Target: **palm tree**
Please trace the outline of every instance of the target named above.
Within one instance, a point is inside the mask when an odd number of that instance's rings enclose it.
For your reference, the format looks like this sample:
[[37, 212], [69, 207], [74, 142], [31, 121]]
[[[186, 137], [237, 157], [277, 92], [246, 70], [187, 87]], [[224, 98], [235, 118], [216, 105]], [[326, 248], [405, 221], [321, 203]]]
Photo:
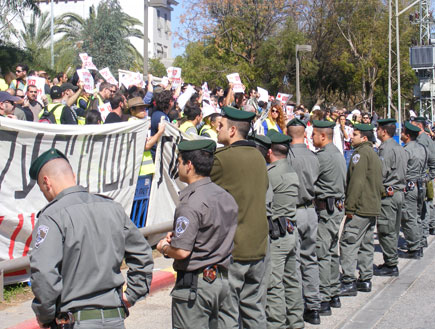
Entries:
[[24, 10], [31, 10], [35, 14], [39, 15], [40, 13], [39, 7], [37, 5], [37, 1], [33, 0], [0, 0], [0, 40], [5, 41], [9, 38], [11, 34], [14, 34], [15, 29], [12, 23], [13, 20], [19, 16], [24, 14]]
[[24, 48], [30, 52], [35, 54], [46, 47], [50, 39], [50, 21], [48, 15], [48, 11], [38, 16], [36, 13], [33, 13], [29, 23], [26, 22], [22, 16], [22, 22], [23, 28], [20, 32], [16, 33], [16, 36]]
[[[94, 6], [90, 7], [89, 18], [84, 18], [74, 13], [66, 13], [56, 18], [55, 22], [56, 26], [55, 33], [63, 34], [61, 41], [68, 44], [78, 52], [87, 52], [92, 58], [97, 67], [107, 66], [108, 56], [114, 57], [112, 63], [128, 65], [126, 69], [136, 66], [138, 61], [140, 64], [143, 58], [137, 50], [131, 43], [129, 39], [135, 37], [143, 39], [143, 32], [135, 27], [142, 24], [140, 21], [121, 11], [119, 4], [117, 0], [107, 0], [100, 3], [96, 11]], [[120, 49], [128, 59], [119, 63], [114, 53]], [[118, 49], [106, 49], [112, 46]], [[116, 22], [110, 25], [109, 22]]]

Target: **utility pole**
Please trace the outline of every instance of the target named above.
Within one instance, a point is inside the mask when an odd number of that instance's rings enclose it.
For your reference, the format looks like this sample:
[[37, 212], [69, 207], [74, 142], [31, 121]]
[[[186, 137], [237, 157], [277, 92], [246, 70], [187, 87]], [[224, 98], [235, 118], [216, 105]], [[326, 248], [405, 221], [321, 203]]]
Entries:
[[143, 58], [144, 56], [143, 71], [144, 79], [147, 79], [148, 71], [148, 0], [144, 0], [144, 53]]
[[299, 106], [300, 104], [300, 97], [301, 99], [300, 91], [300, 87], [299, 68], [299, 61], [298, 52], [311, 52], [312, 48], [311, 45], [296, 45], [296, 105]]

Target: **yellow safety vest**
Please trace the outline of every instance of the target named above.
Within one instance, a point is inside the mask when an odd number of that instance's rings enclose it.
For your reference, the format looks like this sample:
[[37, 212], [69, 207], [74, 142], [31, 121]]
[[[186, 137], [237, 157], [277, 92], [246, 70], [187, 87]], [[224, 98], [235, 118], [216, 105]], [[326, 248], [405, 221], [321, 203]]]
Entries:
[[8, 89], [8, 85], [4, 79], [2, 78], [0, 78], [0, 90], [2, 91], [6, 91]]
[[[27, 87], [27, 82], [25, 83], [21, 82], [23, 81], [18, 81], [15, 79], [13, 80], [12, 81], [10, 85], [11, 88], [17, 90], [17, 89], [21, 89], [21, 90], [25, 91]], [[20, 83], [23, 87], [24, 88], [18, 88], [20, 87]]]
[[191, 121], [185, 121], [179, 128], [182, 132], [186, 133], [189, 128], [194, 127], [196, 130], [196, 128]]
[[210, 125], [206, 124], [201, 128], [200, 133], [201, 137], [202, 136], [206, 133], [210, 136], [210, 138], [214, 140], [215, 141], [217, 141], [217, 132], [212, 129]]
[[[96, 96], [98, 100], [98, 106], [102, 105], [103, 103], [104, 105], [104, 101], [101, 97], [99, 93], [97, 93]], [[91, 104], [95, 98], [95, 94], [88, 103], [87, 109], [89, 109], [89, 108]]]
[[[153, 174], [155, 173], [155, 165], [150, 151], [144, 151], [142, 161], [140, 168], [139, 176], [143, 176]], [[139, 120], [138, 118], [134, 117], [130, 117], [127, 121]]]
[[279, 132], [279, 129], [277, 123], [273, 123], [268, 117], [266, 120], [266, 121], [268, 129], [268, 131], [271, 130], [275, 130]]
[[[52, 109], [56, 106], [58, 107], [52, 112], [53, 114], [55, 118], [56, 124], [61, 124], [61, 117], [63, 109], [66, 106], [60, 103], [50, 103], [52, 104], [48, 104], [47, 107], [48, 112], [51, 112]], [[39, 118], [41, 118], [44, 112], [44, 108], [40, 111], [39, 116]]]
[[[79, 125], [85, 125], [86, 119], [85, 117], [81, 116], [77, 116], [77, 120]], [[80, 100], [83, 100], [88, 103], [88, 101], [85, 97], [81, 96], [79, 96], [77, 100], [76, 105], [79, 109], [80, 107]]]

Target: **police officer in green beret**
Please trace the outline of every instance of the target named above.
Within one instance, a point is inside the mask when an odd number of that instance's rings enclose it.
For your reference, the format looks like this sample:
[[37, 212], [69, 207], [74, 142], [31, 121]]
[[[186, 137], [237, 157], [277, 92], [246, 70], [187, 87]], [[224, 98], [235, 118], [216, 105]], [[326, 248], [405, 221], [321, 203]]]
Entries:
[[432, 200], [426, 199], [425, 201], [421, 200], [422, 202], [418, 206], [419, 213], [421, 217], [422, 221], [423, 236], [422, 237], [424, 247], [427, 247], [427, 237], [431, 231], [432, 236], [435, 234], [435, 222], [431, 219], [435, 217], [430, 213], [433, 208], [433, 181], [435, 177], [435, 143], [424, 130], [428, 127], [426, 125], [426, 121], [424, 117], [417, 117], [413, 119], [412, 118], [411, 123], [416, 126], [420, 128], [419, 134], [416, 140], [419, 143], [423, 145], [428, 153], [427, 168], [425, 175], [421, 178], [425, 180], [424, 185], [425, 190], [424, 192], [426, 195], [426, 189], [428, 188], [432, 190]]
[[188, 329], [195, 328], [217, 328], [219, 309], [229, 292], [228, 275], [228, 268], [231, 262], [234, 236], [237, 224], [237, 215], [238, 207], [233, 197], [222, 188], [211, 182], [209, 176], [213, 163], [213, 153], [217, 144], [211, 140], [181, 141], [178, 147], [179, 151], [178, 162], [178, 172], [180, 180], [188, 184], [186, 188], [180, 192], [180, 202], [175, 210], [173, 231], [158, 243], [157, 249], [166, 256], [174, 259], [173, 267], [177, 272], [177, 278], [174, 288], [171, 293], [172, 299], [172, 327]]
[[304, 142], [306, 124], [296, 117], [287, 124], [287, 134], [292, 137], [292, 140], [288, 157], [289, 162], [296, 172], [299, 178], [299, 185], [298, 202], [296, 214], [296, 219], [299, 236], [298, 249], [300, 265], [300, 274], [302, 282], [305, 302], [305, 309], [303, 315], [305, 321], [312, 324], [320, 324], [320, 316], [319, 273], [316, 253], [316, 249], [318, 218], [313, 203], [315, 195], [315, 189], [314, 185], [319, 175], [319, 163], [315, 154], [309, 150]]
[[374, 270], [374, 275], [381, 276], [398, 276], [398, 252], [397, 248], [399, 235], [403, 201], [404, 197], [403, 192], [406, 186], [406, 173], [408, 157], [405, 151], [394, 139], [396, 127], [396, 119], [378, 119], [377, 136], [382, 142], [378, 153], [382, 163], [382, 173], [384, 190], [381, 201], [381, 213], [377, 220], [377, 226], [378, 238], [383, 254], [384, 263], [378, 266]]
[[267, 324], [265, 312], [266, 288], [268, 280], [266, 273], [268, 241], [268, 226], [266, 214], [266, 193], [269, 184], [267, 174], [266, 162], [261, 154], [256, 148], [254, 142], [246, 140], [248, 134], [251, 128], [251, 122], [256, 113], [242, 111], [231, 107], [223, 107], [223, 116], [218, 128], [218, 142], [226, 146], [216, 150], [212, 170], [210, 176], [213, 182], [225, 189], [234, 197], [238, 206], [237, 228], [234, 239], [233, 257], [234, 261], [229, 268], [229, 278], [230, 290], [219, 315], [219, 328], [239, 328], [239, 317], [244, 328], [266, 328]]
[[417, 201], [423, 197], [422, 192], [419, 188], [418, 180], [420, 180], [425, 173], [427, 160], [427, 151], [424, 146], [416, 141], [417, 137], [419, 136], [420, 128], [414, 125], [409, 122], [405, 122], [401, 135], [401, 140], [405, 143], [404, 148], [408, 156], [407, 162], [406, 181], [405, 197], [402, 210], [402, 215], [401, 226], [407, 245], [408, 251], [398, 256], [403, 258], [418, 259], [423, 256], [422, 233], [421, 217], [418, 212], [418, 205], [422, 203]]
[[340, 280], [338, 246], [339, 231], [344, 215], [344, 201], [346, 177], [346, 162], [342, 154], [333, 143], [333, 131], [335, 126], [335, 122], [313, 120], [313, 145], [320, 149], [317, 153], [317, 158], [319, 162], [319, 175], [315, 185], [315, 192], [316, 196], [315, 203], [317, 213], [319, 218], [316, 248], [319, 268], [321, 308], [320, 315], [331, 315], [331, 307], [336, 308], [341, 307], [340, 294]]
[[[347, 173], [345, 207], [346, 219], [340, 241], [340, 259], [342, 270], [342, 282], [340, 290], [340, 296], [356, 296], [357, 291], [370, 292], [372, 287], [371, 280], [373, 275], [374, 229], [377, 217], [381, 212], [381, 196], [384, 191], [382, 183], [382, 164], [372, 145], [374, 125], [369, 124], [355, 124], [352, 139], [352, 145], [355, 149], [350, 161]], [[355, 273], [358, 266], [360, 275], [357, 282]]]
[[273, 130], [268, 133], [271, 141], [271, 145], [266, 157], [268, 164], [268, 176], [273, 192], [273, 197], [271, 205], [272, 215], [268, 218], [269, 226], [270, 250], [270, 261], [271, 273], [268, 285], [266, 311], [268, 323], [268, 328], [304, 328], [304, 321], [302, 316], [304, 305], [302, 298], [302, 290], [298, 280], [296, 259], [297, 255], [297, 233], [295, 217], [298, 200], [298, 188], [299, 182], [297, 174], [289, 164], [287, 158], [291, 138]]
[[[85, 188], [77, 185], [74, 173], [65, 155], [53, 147], [39, 156], [30, 167], [30, 178], [36, 180], [42, 192], [49, 203], [38, 213], [38, 222], [34, 229], [30, 256], [31, 286], [35, 297], [32, 306], [41, 327], [57, 327], [56, 323], [68, 324], [77, 328], [124, 328], [124, 319], [128, 313], [127, 308], [134, 304], [138, 299], [148, 294], [152, 276], [153, 262], [150, 246], [125, 212], [121, 205], [106, 197], [88, 193]], [[124, 278], [120, 270], [123, 258], [129, 269], [127, 273], [127, 288], [123, 293]]]

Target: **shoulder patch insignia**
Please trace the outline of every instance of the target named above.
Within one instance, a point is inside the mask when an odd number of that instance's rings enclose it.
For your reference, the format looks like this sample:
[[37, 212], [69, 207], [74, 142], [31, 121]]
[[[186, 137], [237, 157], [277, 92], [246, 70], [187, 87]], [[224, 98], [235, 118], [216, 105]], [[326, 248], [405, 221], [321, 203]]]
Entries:
[[176, 219], [175, 232], [176, 237], [178, 237], [182, 235], [186, 230], [189, 224], [189, 219], [183, 216], [180, 217]]
[[357, 164], [359, 162], [360, 158], [360, 154], [355, 154], [352, 158], [352, 160], [353, 164]]
[[40, 225], [38, 228], [35, 245], [35, 248], [38, 248], [43, 242], [48, 234], [49, 229], [50, 228], [44, 225]]

